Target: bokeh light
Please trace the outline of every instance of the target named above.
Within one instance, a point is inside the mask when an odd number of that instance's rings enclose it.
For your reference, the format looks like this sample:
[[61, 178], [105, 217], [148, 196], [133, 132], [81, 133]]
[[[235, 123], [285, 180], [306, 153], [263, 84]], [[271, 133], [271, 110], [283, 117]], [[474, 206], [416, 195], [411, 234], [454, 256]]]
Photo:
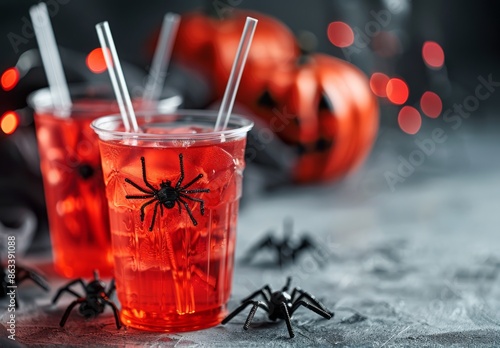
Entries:
[[409, 106], [404, 106], [400, 111], [398, 115], [398, 123], [401, 130], [408, 134], [416, 134], [420, 129], [422, 122], [421, 116], [418, 110], [413, 107]]
[[2, 75], [0, 79], [0, 81], [2, 88], [6, 91], [8, 91], [14, 88], [17, 84], [19, 82], [20, 76], [19, 72], [17, 68], [13, 67], [6, 70]]
[[102, 48], [96, 48], [89, 53], [86, 59], [86, 64], [90, 71], [97, 74], [103, 73], [107, 68], [105, 60], [103, 53]]
[[332, 22], [328, 25], [327, 34], [329, 39], [332, 44], [338, 47], [342, 48], [347, 47], [353, 44], [354, 40], [354, 35], [353, 31], [349, 25], [343, 22], [339, 21], [334, 21], [336, 22]]
[[440, 97], [435, 93], [430, 91], [426, 91], [422, 96], [420, 100], [420, 105], [423, 113], [429, 117], [434, 118], [438, 118], [442, 111], [442, 102]]
[[382, 73], [378, 72], [371, 74], [370, 81], [370, 87], [372, 91], [376, 96], [381, 97], [385, 97], [387, 96], [386, 89], [389, 78], [388, 76]]
[[393, 103], [397, 105], [402, 105], [407, 101], [409, 94], [409, 90], [406, 82], [399, 78], [392, 78], [387, 82], [386, 89], [387, 98]]
[[0, 129], [6, 134], [12, 134], [17, 128], [19, 124], [19, 118], [16, 112], [12, 111], [7, 111], [9, 112], [4, 113], [1, 118], [0, 121]]
[[429, 67], [435, 69], [439, 69], [444, 65], [444, 61], [445, 57], [444, 52], [441, 46], [437, 43], [433, 41], [426, 41], [422, 48], [422, 54], [425, 64]]

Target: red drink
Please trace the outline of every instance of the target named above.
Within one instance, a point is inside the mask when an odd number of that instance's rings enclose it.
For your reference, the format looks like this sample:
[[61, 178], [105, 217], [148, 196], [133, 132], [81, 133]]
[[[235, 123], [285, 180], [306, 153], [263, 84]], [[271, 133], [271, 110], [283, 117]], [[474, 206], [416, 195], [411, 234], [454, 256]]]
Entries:
[[36, 93], [30, 100], [35, 112], [35, 119], [48, 217], [49, 222], [55, 269], [60, 274], [69, 278], [88, 276], [94, 269], [98, 269], [103, 276], [112, 276], [113, 268], [107, 202], [105, 194], [98, 144], [98, 138], [89, 125], [96, 117], [118, 111], [116, 104], [108, 101], [86, 100], [75, 101], [68, 116], [55, 115], [55, 110], [48, 104], [51, 98], [47, 89]]
[[[152, 331], [190, 331], [217, 325], [223, 318], [231, 289], [238, 208], [241, 189], [246, 133], [251, 126], [250, 122], [240, 118], [224, 138], [210, 131], [186, 126], [186, 122], [166, 117], [156, 116], [147, 122], [161, 126], [148, 127], [141, 118], [138, 122], [145, 131], [134, 139], [110, 137], [111, 132], [104, 134], [99, 131], [105, 128], [104, 117], [93, 124], [101, 138], [100, 145], [106, 189], [109, 205], [117, 293], [122, 307], [121, 318], [125, 325]], [[203, 112], [204, 117], [194, 117], [192, 123], [214, 125], [215, 118]], [[182, 194], [177, 197], [172, 191], [177, 187]], [[185, 175], [181, 179], [182, 168]]]

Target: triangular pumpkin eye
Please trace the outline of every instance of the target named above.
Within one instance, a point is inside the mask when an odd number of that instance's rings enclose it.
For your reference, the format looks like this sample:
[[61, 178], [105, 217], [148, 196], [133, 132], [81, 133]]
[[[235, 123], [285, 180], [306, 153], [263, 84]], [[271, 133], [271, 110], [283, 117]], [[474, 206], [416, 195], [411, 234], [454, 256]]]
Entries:
[[320, 99], [318, 107], [319, 112], [320, 111], [328, 111], [333, 112], [333, 106], [330, 100], [327, 95], [323, 92]]
[[258, 105], [262, 107], [266, 107], [271, 109], [276, 107], [277, 105], [276, 101], [273, 98], [270, 94], [268, 90], [266, 89], [263, 94], [262, 94], [258, 100]]

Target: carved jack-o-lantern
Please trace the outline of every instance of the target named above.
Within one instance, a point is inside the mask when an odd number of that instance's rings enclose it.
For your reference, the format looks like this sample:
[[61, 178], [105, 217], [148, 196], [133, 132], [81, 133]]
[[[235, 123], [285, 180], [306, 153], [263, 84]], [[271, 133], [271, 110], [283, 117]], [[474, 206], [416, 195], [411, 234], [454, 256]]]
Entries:
[[[251, 107], [253, 111], [259, 118], [263, 119], [278, 136], [291, 146], [295, 147], [299, 155], [294, 173], [295, 181], [302, 182], [324, 181], [340, 177], [353, 168], [365, 158], [373, 143], [378, 127], [378, 107], [376, 98], [370, 91], [367, 78], [356, 68], [350, 64], [339, 59], [320, 54], [304, 55], [295, 66], [280, 69], [267, 76], [266, 85], [261, 85], [261, 90], [256, 93], [255, 86], [249, 88], [243, 83], [238, 98], [243, 103]], [[259, 78], [260, 71], [252, 71], [255, 81], [265, 81]]]

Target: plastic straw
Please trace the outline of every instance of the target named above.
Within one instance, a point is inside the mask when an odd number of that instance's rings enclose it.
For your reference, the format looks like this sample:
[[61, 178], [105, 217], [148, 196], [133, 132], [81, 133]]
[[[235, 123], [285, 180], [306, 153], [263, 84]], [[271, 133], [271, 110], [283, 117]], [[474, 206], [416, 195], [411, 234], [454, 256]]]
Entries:
[[214, 131], [219, 131], [224, 129], [227, 127], [234, 103], [245, 64], [258, 20], [247, 16], [244, 29], [240, 41], [230, 75], [223, 98], [214, 129]]
[[180, 20], [180, 15], [173, 13], [167, 13], [164, 17], [160, 34], [154, 55], [151, 68], [149, 73], [149, 77], [145, 89], [143, 99], [149, 101], [159, 99], [166, 75], [176, 35]]
[[52, 98], [53, 106], [61, 111], [60, 116], [64, 117], [68, 117], [69, 113], [64, 111], [69, 109], [72, 104], [69, 91], [62, 64], [55, 39], [46, 4], [42, 2], [30, 8], [30, 14], [43, 63], [44, 69], [46, 73]]
[[116, 50], [113, 38], [107, 21], [96, 24], [96, 29], [99, 39], [107, 67], [119, 107], [126, 133], [127, 132], [139, 132], [139, 129], [129, 93], [126, 85], [125, 80], [119, 59]]

